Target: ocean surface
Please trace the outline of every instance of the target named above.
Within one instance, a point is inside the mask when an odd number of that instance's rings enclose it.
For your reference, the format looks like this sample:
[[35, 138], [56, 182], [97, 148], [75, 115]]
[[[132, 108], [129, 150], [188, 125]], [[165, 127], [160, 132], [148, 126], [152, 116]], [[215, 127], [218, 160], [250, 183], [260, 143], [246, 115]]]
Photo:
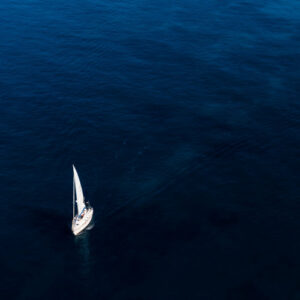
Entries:
[[[1, 0], [0, 9], [0, 299], [83, 299], [131, 300], [220, 299], [231, 300], [246, 299], [300, 299], [300, 2], [295, 0], [179, 1], [135, 0], [123, 1], [93, 0]], [[86, 198], [95, 209], [94, 227], [76, 238], [70, 230], [72, 215], [72, 163], [77, 167]]]

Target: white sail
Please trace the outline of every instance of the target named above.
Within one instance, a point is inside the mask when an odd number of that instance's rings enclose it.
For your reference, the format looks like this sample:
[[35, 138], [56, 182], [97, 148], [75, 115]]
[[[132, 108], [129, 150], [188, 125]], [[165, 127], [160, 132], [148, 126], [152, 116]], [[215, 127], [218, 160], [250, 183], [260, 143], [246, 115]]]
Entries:
[[74, 180], [76, 193], [76, 197], [77, 209], [79, 215], [85, 207], [84, 197], [80, 181], [78, 174], [74, 166], [73, 164], [73, 166]]

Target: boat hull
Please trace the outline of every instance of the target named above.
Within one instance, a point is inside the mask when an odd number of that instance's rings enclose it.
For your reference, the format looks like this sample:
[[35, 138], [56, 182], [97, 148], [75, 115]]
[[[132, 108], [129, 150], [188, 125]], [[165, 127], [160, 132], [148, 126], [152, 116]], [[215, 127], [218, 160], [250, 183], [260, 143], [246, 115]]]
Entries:
[[88, 208], [84, 216], [80, 219], [77, 216], [73, 219], [72, 224], [72, 231], [74, 235], [76, 235], [80, 234], [83, 230], [87, 228], [89, 224], [90, 224], [93, 217], [93, 208], [91, 207], [89, 208]]

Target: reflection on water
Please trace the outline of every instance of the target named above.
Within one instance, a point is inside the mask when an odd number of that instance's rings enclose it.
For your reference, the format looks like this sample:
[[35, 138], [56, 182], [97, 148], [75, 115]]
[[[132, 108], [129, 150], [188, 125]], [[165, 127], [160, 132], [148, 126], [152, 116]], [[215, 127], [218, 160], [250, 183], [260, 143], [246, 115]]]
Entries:
[[88, 226], [86, 230], [79, 235], [74, 237], [75, 240], [75, 244], [78, 251], [79, 255], [80, 273], [82, 274], [83, 278], [88, 278], [90, 273], [91, 273], [91, 267], [90, 246], [90, 231], [94, 226], [93, 220], [92, 223]]

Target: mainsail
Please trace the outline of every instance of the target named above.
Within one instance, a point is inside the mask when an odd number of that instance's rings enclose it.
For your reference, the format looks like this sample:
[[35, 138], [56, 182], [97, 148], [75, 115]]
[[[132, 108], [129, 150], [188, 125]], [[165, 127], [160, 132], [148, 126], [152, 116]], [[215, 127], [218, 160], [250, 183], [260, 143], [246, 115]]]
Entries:
[[79, 213], [80, 215], [85, 207], [84, 197], [80, 181], [78, 174], [73, 164], [74, 181], [76, 193], [76, 199], [78, 215]]

